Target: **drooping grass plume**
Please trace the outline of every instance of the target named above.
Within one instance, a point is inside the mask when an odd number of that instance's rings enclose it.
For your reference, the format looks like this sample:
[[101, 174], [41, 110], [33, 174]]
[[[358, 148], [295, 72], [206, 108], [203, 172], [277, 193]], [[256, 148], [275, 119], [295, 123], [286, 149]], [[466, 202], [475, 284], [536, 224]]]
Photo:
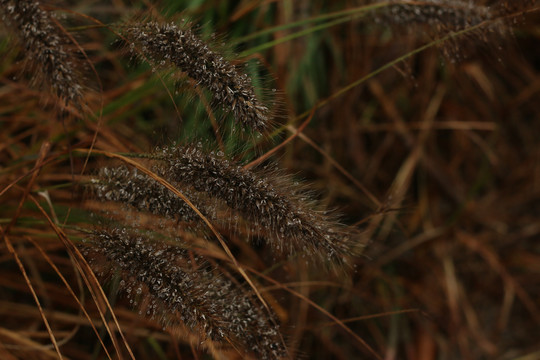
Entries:
[[5, 28], [17, 41], [22, 49], [21, 54], [24, 59], [26, 70], [32, 76], [31, 81], [38, 86], [45, 85], [67, 106], [71, 105], [79, 109], [82, 107], [84, 82], [80, 71], [82, 67], [76, 53], [73, 49], [73, 43], [54, 20], [53, 14], [43, 9], [38, 1], [28, 0], [0, 0], [0, 15]]
[[[93, 196], [102, 201], [111, 201], [128, 205], [138, 210], [143, 211], [173, 219], [187, 222], [200, 221], [200, 217], [196, 214], [194, 210], [181, 199], [175, 196], [168, 190], [156, 181], [145, 174], [140, 173], [135, 169], [131, 170], [124, 166], [113, 168], [102, 168], [99, 173], [92, 181], [89, 187]], [[190, 196], [190, 197], [200, 211], [207, 216], [214, 218], [212, 209], [204, 204], [198, 197]]]
[[161, 23], [154, 21], [136, 23], [127, 27], [124, 32], [133, 52], [138, 52], [142, 59], [150, 62], [152, 67], [169, 68], [174, 67], [186, 74], [198, 84], [208, 89], [211, 94], [214, 105], [218, 105], [231, 112], [237, 122], [248, 128], [258, 131], [263, 131], [268, 128], [269, 118], [269, 109], [257, 97], [250, 78], [221, 54], [211, 49], [209, 45], [188, 28], [183, 28], [173, 23]]
[[[377, 0], [382, 5], [373, 11], [376, 22], [395, 27], [405, 26], [409, 29], [419, 26], [434, 39], [445, 39], [439, 44], [445, 56], [454, 61], [468, 57], [472, 54], [478, 54], [480, 49], [498, 49], [502, 40], [508, 37], [511, 33], [511, 29], [521, 22], [522, 14], [534, 8], [533, 3], [536, 1], [519, 1], [509, 2], [504, 0], [494, 2], [489, 5], [481, 4], [471, 1], [455, 0], [391, 1]], [[460, 36], [451, 36], [458, 33]]]
[[131, 298], [131, 302], [140, 304], [140, 310], [158, 321], [164, 326], [172, 329], [187, 330], [198, 338], [198, 342], [204, 345], [204, 341], [209, 340], [224, 347], [232, 346], [244, 355], [249, 354], [261, 359], [276, 359], [284, 357], [286, 353], [278, 328], [271, 316], [251, 298], [250, 292], [223, 276], [220, 269], [213, 269], [199, 256], [191, 256], [186, 249], [156, 241], [144, 235], [132, 233], [124, 229], [103, 229], [95, 231], [86, 242], [86, 255], [90, 260], [96, 273], [105, 279], [114, 275], [120, 275], [120, 287]]
[[427, 0], [419, 1], [397, 0], [389, 1], [377, 0], [385, 6], [378, 7], [375, 11], [377, 21], [392, 24], [409, 26], [414, 24], [421, 25], [426, 25], [426, 29], [430, 32], [440, 36], [452, 32], [457, 32], [481, 25], [481, 28], [467, 35], [467, 37], [474, 37], [478, 39], [484, 37], [496, 40], [496, 36], [503, 36], [509, 33], [511, 28], [520, 23], [523, 14], [536, 10], [538, 0], [525, 0], [513, 1], [501, 0], [492, 2], [488, 4], [481, 4], [475, 1], [453, 0]]
[[308, 258], [339, 263], [345, 261], [345, 257], [355, 255], [356, 251], [351, 235], [351, 230], [339, 224], [332, 215], [315, 210], [316, 206], [301, 189], [291, 183], [285, 178], [278, 174], [265, 171], [246, 170], [240, 165], [226, 159], [223, 155], [205, 151], [199, 146], [182, 146], [175, 148], [165, 148], [153, 155], [156, 159], [160, 159], [162, 163], [155, 166], [155, 170], [163, 177], [192, 187], [198, 191], [225, 202], [227, 206], [247, 219], [255, 229], [263, 232], [274, 252], [290, 255], [302, 254]]
[[381, 7], [380, 15], [385, 21], [393, 23], [400, 23], [408, 25], [413, 24], [423, 24], [428, 25], [431, 29], [439, 32], [452, 31], [458, 31], [478, 24], [493, 18], [493, 11], [488, 7], [476, 4], [469, 1], [453, 0], [425, 0], [423, 1], [390, 1], [387, 7]]

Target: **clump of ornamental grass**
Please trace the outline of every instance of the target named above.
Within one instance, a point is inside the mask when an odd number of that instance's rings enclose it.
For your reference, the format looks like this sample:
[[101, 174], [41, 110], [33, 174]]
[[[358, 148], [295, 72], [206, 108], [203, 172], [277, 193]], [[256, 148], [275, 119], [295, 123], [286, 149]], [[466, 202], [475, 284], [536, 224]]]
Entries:
[[246, 169], [239, 164], [229, 160], [221, 153], [207, 152], [200, 147], [189, 146], [166, 147], [153, 155], [159, 162], [154, 169], [164, 177], [189, 186], [195, 190], [221, 200], [230, 208], [245, 218], [257, 229], [262, 229], [270, 246], [275, 252], [290, 255], [301, 254], [309, 259], [341, 263], [349, 256], [358, 254], [350, 229], [341, 225], [331, 213], [314, 210], [318, 207], [300, 187], [291, 183], [287, 177], [268, 171]]
[[44, 9], [38, 1], [30, 0], [0, 0], [0, 14], [5, 30], [14, 38], [21, 49], [20, 53], [23, 58], [26, 72], [30, 74], [32, 83], [37, 86], [45, 86], [49, 88], [51, 93], [60, 99], [64, 106], [72, 106], [80, 110], [83, 105], [84, 80], [81, 74], [81, 62], [77, 55], [73, 42], [51, 12]]
[[139, 311], [156, 320], [164, 327], [185, 335], [186, 331], [195, 338], [198, 344], [212, 343], [212, 347], [232, 348], [244, 355], [251, 355], [261, 359], [278, 359], [286, 356], [286, 350], [273, 315], [263, 308], [251, 291], [223, 275], [225, 271], [179, 245], [184, 244], [179, 238], [176, 245], [153, 239], [149, 234], [141, 234], [122, 228], [102, 228], [93, 232], [85, 242], [84, 250], [95, 272], [104, 279], [117, 275], [120, 279], [120, 287], [128, 296], [132, 304], [139, 307]]
[[203, 40], [187, 25], [181, 26], [174, 23], [164, 23], [156, 21], [139, 21], [126, 26], [123, 32], [131, 51], [144, 61], [148, 61], [154, 69], [163, 69], [179, 71], [185, 74], [199, 86], [206, 88], [211, 95], [213, 105], [222, 107], [226, 111], [231, 112], [236, 122], [256, 131], [262, 132], [269, 127], [269, 108], [258, 99], [249, 76], [241, 71], [240, 66], [235, 65], [226, 59], [224, 55], [213, 49], [207, 42]]
[[[312, 200], [303, 188], [292, 183], [289, 178], [276, 172], [263, 169], [246, 169], [236, 162], [229, 160], [221, 153], [208, 152], [199, 146], [180, 146], [175, 148], [169, 146], [148, 156], [153, 159], [152, 168], [155, 172], [185, 193], [190, 194], [190, 199], [195, 204], [202, 204], [200, 209], [203, 214], [218, 214], [222, 208], [229, 208], [226, 219], [216, 220], [220, 225], [240, 226], [240, 218], [252, 233], [265, 239], [274, 253], [290, 256], [300, 255], [310, 262], [337, 264], [347, 263], [347, 258], [358, 254], [359, 246], [351, 229], [341, 224], [331, 212], [318, 210], [319, 206]], [[93, 193], [99, 200], [119, 202], [139, 210], [178, 220], [197, 220], [194, 211], [174, 194], [150, 177], [131, 171], [124, 167], [103, 169], [90, 185]]]

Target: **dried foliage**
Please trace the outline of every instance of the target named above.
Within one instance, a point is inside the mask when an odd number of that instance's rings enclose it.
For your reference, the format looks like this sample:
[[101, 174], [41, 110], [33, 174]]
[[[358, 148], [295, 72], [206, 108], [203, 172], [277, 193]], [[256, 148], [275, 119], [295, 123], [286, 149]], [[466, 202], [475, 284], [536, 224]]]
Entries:
[[[367, 1], [354, 5], [347, 1], [241, 2], [165, 0], [155, 7], [148, 2], [44, 2], [0, 0], [0, 335], [0, 359], [281, 359], [439, 359], [496, 359], [537, 358], [540, 351], [536, 335], [540, 328], [540, 253], [538, 247], [540, 205], [540, 158], [537, 136], [540, 132], [539, 6], [537, 1], [477, 0]], [[276, 79], [276, 86], [284, 95], [287, 119], [279, 126], [269, 110], [275, 107], [258, 96], [261, 74]], [[79, 122], [58, 122], [58, 107], [82, 114]], [[100, 94], [87, 91], [85, 64], [94, 70]], [[229, 131], [223, 111], [233, 115], [236, 127], [261, 133]], [[168, 80], [186, 79], [183, 92], [170, 91]], [[218, 47], [207, 40], [215, 32], [227, 35]], [[47, 91], [59, 104], [51, 107]]]

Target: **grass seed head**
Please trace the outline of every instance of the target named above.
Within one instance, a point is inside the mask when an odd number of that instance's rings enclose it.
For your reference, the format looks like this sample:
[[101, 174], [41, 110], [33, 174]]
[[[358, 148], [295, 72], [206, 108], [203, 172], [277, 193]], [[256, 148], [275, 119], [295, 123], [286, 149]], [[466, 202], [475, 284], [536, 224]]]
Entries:
[[246, 354], [253, 354], [262, 359], [277, 359], [285, 356], [286, 352], [277, 326], [272, 316], [255, 301], [250, 291], [222, 276], [219, 269], [212, 269], [201, 256], [190, 256], [189, 251], [185, 249], [153, 240], [146, 235], [132, 233], [124, 228], [96, 230], [87, 240], [85, 252], [97, 274], [105, 278], [114, 274], [120, 274], [120, 288], [129, 296], [131, 304], [139, 304], [143, 307], [140, 311], [159, 321], [163, 326], [170, 328], [186, 328], [199, 338], [199, 342], [209, 340], [225, 347], [232, 343], [237, 349]]
[[427, 0], [425, 1], [391, 1], [387, 7], [383, 7], [381, 13], [388, 21], [393, 23], [414, 24], [424, 24], [438, 31], [458, 31], [478, 24], [484, 21], [492, 19], [492, 11], [487, 7], [471, 3], [470, 1], [450, 0]]
[[[111, 201], [123, 204], [134, 208], [140, 211], [146, 211], [152, 214], [162, 216], [171, 219], [187, 222], [200, 221], [199, 215], [187, 204], [181, 199], [176, 196], [158, 182], [147, 175], [139, 172], [135, 169], [131, 170], [124, 166], [113, 168], [102, 168], [97, 176], [90, 185], [91, 192], [94, 197], [102, 201]], [[212, 209], [206, 205], [195, 196], [189, 196], [196, 205], [198, 209], [208, 216], [214, 218]], [[183, 192], [188, 191], [183, 189]]]
[[237, 122], [248, 128], [262, 132], [268, 127], [269, 117], [269, 110], [257, 97], [250, 78], [221, 54], [211, 49], [209, 45], [199, 37], [189, 28], [183, 28], [173, 23], [161, 23], [154, 21], [150, 21], [137, 24], [132, 24], [126, 28], [125, 35], [133, 52], [137, 52], [144, 61], [149, 61], [151, 66], [155, 68], [169, 68], [174, 67], [183, 72], [197, 83], [210, 91], [214, 105], [218, 105], [231, 112]]
[[43, 9], [38, 1], [26, 0], [0, 0], [0, 15], [7, 31], [16, 39], [22, 48], [22, 53], [28, 73], [32, 74], [32, 82], [37, 85], [45, 84], [50, 87], [52, 93], [62, 100], [65, 106], [71, 105], [80, 110], [82, 107], [84, 84], [83, 78], [80, 72], [81, 63], [72, 47], [72, 41], [59, 26], [50, 12]]
[[225, 202], [228, 207], [240, 214], [258, 229], [262, 229], [271, 247], [275, 252], [291, 255], [302, 254], [308, 259], [315, 259], [337, 263], [344, 262], [347, 256], [356, 255], [351, 230], [341, 224], [330, 214], [315, 210], [316, 204], [307, 198], [305, 193], [281, 176], [267, 172], [245, 169], [240, 165], [226, 159], [223, 154], [207, 153], [200, 147], [182, 146], [177, 148], [165, 148], [154, 156], [163, 160], [163, 164], [156, 166], [156, 172], [168, 179], [191, 186], [196, 190]]

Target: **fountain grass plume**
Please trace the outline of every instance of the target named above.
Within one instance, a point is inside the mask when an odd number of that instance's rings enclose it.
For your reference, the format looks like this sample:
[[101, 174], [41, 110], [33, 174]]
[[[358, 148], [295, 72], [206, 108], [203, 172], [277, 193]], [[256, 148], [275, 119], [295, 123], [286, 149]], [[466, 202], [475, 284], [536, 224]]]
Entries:
[[0, 16], [8, 33], [14, 37], [22, 49], [20, 53], [23, 57], [26, 72], [30, 74], [32, 83], [39, 86], [47, 85], [52, 93], [62, 101], [64, 106], [71, 105], [80, 110], [83, 105], [83, 98], [84, 82], [80, 71], [83, 66], [74, 49], [74, 45], [69, 37], [54, 18], [52, 13], [42, 8], [38, 1], [26, 0], [0, 0]]
[[336, 217], [329, 212], [317, 210], [318, 206], [303, 190], [300, 186], [294, 184], [280, 174], [264, 170], [249, 170], [236, 163], [225, 158], [224, 154], [204, 151], [200, 146], [166, 147], [152, 155], [158, 161], [154, 167], [155, 171], [165, 178], [191, 187], [195, 190], [222, 201], [230, 208], [242, 216], [257, 230], [263, 233], [273, 251], [288, 255], [303, 254], [307, 259], [338, 264], [346, 262], [347, 257], [357, 255], [359, 249], [355, 242], [352, 229], [340, 224]]
[[382, 7], [380, 12], [386, 21], [395, 23], [412, 24], [424, 24], [429, 26], [431, 30], [435, 30], [439, 32], [448, 31], [458, 31], [478, 24], [484, 21], [493, 19], [494, 15], [490, 7], [475, 4], [469, 1], [453, 0], [425, 0], [423, 1], [390, 1], [387, 7]]
[[286, 350], [273, 315], [263, 308], [249, 288], [240, 285], [223, 276], [223, 269], [212, 267], [202, 256], [191, 253], [185, 248], [154, 240], [147, 234], [141, 234], [130, 231], [125, 228], [97, 229], [85, 242], [85, 253], [95, 271], [103, 280], [115, 275], [120, 277], [120, 287], [128, 296], [132, 304], [139, 307], [139, 311], [156, 320], [163, 326], [172, 330], [179, 329], [181, 334], [187, 329], [204, 348], [205, 340], [224, 348], [232, 347], [244, 355], [253, 355], [261, 359], [278, 359], [286, 356]]
[[[124, 166], [117, 167], [107, 167], [100, 169], [99, 173], [92, 179], [88, 187], [92, 196], [101, 201], [110, 201], [120, 203], [134, 208], [140, 211], [144, 211], [171, 219], [186, 222], [199, 222], [200, 218], [192, 208], [181, 199], [175, 196], [161, 184], [145, 174], [139, 172], [135, 169], [130, 169]], [[206, 204], [200, 197], [190, 196], [187, 189], [182, 189], [196, 205], [199, 210], [207, 217], [214, 218], [214, 209]]]
[[175, 69], [184, 73], [198, 85], [205, 87], [211, 93], [213, 105], [217, 105], [232, 113], [236, 121], [245, 127], [261, 132], [267, 129], [269, 125], [269, 108], [259, 100], [249, 77], [217, 51], [212, 49], [210, 45], [195, 34], [193, 30], [187, 26], [181, 26], [174, 23], [163, 23], [155, 21], [135, 21], [125, 27], [123, 33], [129, 44], [130, 50], [137, 54], [144, 61], [148, 61], [153, 68]]

